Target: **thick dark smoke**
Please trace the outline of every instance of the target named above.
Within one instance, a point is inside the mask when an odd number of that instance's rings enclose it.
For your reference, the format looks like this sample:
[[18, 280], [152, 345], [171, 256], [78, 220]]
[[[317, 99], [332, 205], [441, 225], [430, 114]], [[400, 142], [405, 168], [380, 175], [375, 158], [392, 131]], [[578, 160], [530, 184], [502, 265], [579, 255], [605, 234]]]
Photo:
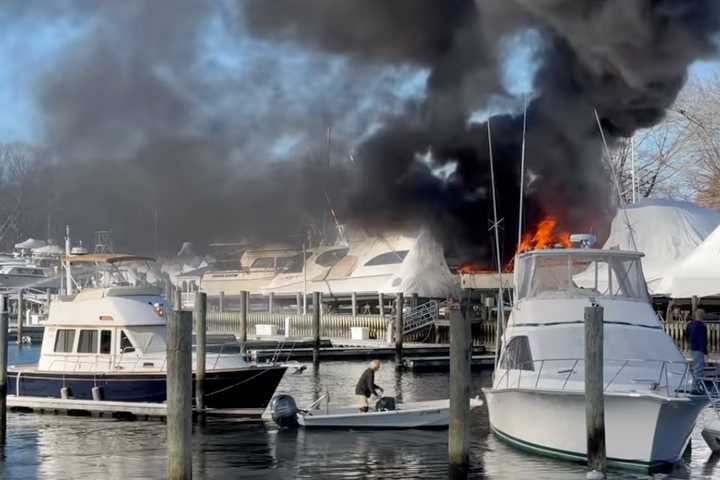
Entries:
[[[720, 23], [720, 4], [713, 0], [253, 0], [205, 2], [182, 0], [171, 3], [138, 1], [108, 2], [75, 0], [62, 2], [50, 12], [42, 5], [18, 1], [11, 13], [16, 19], [61, 17], [90, 31], [66, 47], [39, 87], [46, 140], [61, 161], [50, 176], [57, 221], [92, 228], [110, 227], [128, 248], [149, 250], [153, 243], [154, 217], [158, 211], [161, 247], [175, 247], [182, 240], [276, 239], [299, 233], [326, 210], [326, 189], [344, 221], [380, 228], [430, 223], [446, 244], [476, 258], [487, 260], [491, 211], [487, 125], [469, 122], [474, 113], [486, 111], [497, 97], [509, 97], [501, 77], [507, 38], [532, 30], [538, 67], [527, 115], [528, 225], [548, 214], [557, 215], [566, 228], [603, 230], [613, 209], [612, 190], [601, 157], [601, 145], [593, 109], [597, 110], [610, 141], [658, 122], [683, 85], [689, 63], [716, 53], [713, 37]], [[504, 217], [506, 256], [514, 242], [517, 217], [522, 116], [508, 114], [491, 117], [500, 213]], [[231, 76], [215, 65], [224, 61], [208, 38], [220, 28], [227, 36], [223, 49], [239, 49], [247, 58], [263, 57], [244, 75]], [[424, 98], [402, 102], [393, 92], [393, 72], [429, 72]], [[327, 169], [322, 136], [329, 123], [340, 129], [335, 153], [354, 147], [355, 162], [336, 161]], [[307, 60], [312, 75], [293, 77], [283, 65], [298, 56], [301, 48], [324, 60]], [[291, 160], [273, 160], [269, 143], [286, 137], [293, 143]], [[284, 56], [263, 55], [263, 42], [293, 51]]]
[[[720, 23], [720, 5], [710, 0], [607, 0], [493, 0], [440, 2], [409, 0], [402, 2], [369, 1], [291, 0], [269, 2], [251, 0], [246, 3], [250, 27], [259, 35], [302, 41], [315, 48], [343, 53], [361, 61], [414, 62], [430, 69], [426, 102], [406, 111], [361, 146], [360, 181], [347, 209], [365, 220], [383, 225], [421, 218], [432, 221], [446, 237], [446, 245], [458, 242], [483, 258], [488, 243], [487, 222], [491, 215], [489, 195], [490, 175], [486, 125], [467, 124], [472, 112], [487, 107], [491, 96], [504, 93], [499, 79], [501, 39], [529, 28], [539, 32], [537, 56], [541, 65], [534, 81], [535, 95], [528, 107], [528, 168], [534, 180], [529, 187], [528, 224], [547, 214], [557, 215], [566, 228], [594, 230], [602, 235], [614, 207], [609, 175], [601, 159], [602, 147], [594, 113], [595, 108], [610, 142], [660, 121], [682, 86], [689, 63], [717, 52], [712, 39]], [[508, 233], [504, 236], [507, 256], [515, 239], [514, 228], [517, 218], [522, 116], [505, 116], [491, 118], [500, 204]], [[444, 182], [434, 176], [417, 158], [416, 153], [432, 152], [432, 166], [458, 165], [454, 174]]]

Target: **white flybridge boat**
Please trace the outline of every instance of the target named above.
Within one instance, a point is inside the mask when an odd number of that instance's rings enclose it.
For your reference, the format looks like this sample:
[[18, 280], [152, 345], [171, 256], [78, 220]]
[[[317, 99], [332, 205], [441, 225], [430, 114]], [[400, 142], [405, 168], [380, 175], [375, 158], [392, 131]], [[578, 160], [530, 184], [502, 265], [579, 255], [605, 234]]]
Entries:
[[692, 381], [687, 362], [662, 327], [651, 307], [641, 267], [641, 252], [571, 248], [538, 250], [518, 255], [515, 259], [515, 301], [501, 341], [501, 352], [491, 388], [484, 390], [488, 405], [491, 428], [500, 439], [528, 451], [575, 461], [584, 461], [586, 457], [584, 378], [584, 308], [594, 302], [604, 307], [604, 380], [606, 439], [608, 463], [623, 467], [650, 470], [676, 462], [683, 454], [698, 416], [708, 400], [702, 396], [692, 394]]

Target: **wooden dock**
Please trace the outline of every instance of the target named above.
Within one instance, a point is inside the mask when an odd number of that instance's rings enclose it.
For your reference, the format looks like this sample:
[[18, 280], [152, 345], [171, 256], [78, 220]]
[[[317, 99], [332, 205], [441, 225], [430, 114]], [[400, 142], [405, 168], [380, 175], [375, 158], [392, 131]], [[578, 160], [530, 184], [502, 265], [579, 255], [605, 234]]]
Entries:
[[[336, 361], [353, 360], [386, 359], [395, 358], [395, 347], [382, 342], [374, 341], [350, 341], [344, 340], [333, 340], [330, 346], [320, 348], [320, 361]], [[297, 361], [307, 361], [312, 360], [312, 348], [302, 347], [298, 348], [292, 345], [281, 345], [277, 348], [257, 348], [248, 350], [253, 360], [259, 362], [296, 360]], [[423, 357], [449, 357], [449, 346], [444, 344], [403, 343], [403, 355], [410, 358]], [[483, 347], [476, 347], [473, 354], [480, 355], [487, 351]]]
[[[403, 367], [408, 370], [417, 371], [449, 371], [450, 365], [450, 357], [447, 355], [443, 356], [423, 357], [405, 359], [403, 362]], [[480, 355], [473, 355], [471, 359], [471, 369], [492, 369], [494, 365], [494, 354], [482, 354]]]
[[[95, 400], [71, 399], [25, 396], [7, 395], [7, 408], [12, 411], [57, 414], [64, 414], [72, 416], [83, 416], [116, 418], [130, 420], [164, 420], [167, 415], [166, 403], [130, 402]], [[202, 413], [207, 416], [240, 419], [251, 421], [261, 421], [261, 412], [256, 409], [207, 409]]]

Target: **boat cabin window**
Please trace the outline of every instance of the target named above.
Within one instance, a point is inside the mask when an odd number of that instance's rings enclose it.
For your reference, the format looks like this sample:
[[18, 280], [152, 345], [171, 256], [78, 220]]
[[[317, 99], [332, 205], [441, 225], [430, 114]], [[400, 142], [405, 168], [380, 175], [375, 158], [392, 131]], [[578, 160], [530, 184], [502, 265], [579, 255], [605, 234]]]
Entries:
[[545, 299], [577, 297], [607, 297], [647, 301], [648, 295], [639, 257], [620, 255], [587, 255], [577, 254], [559, 255], [535, 255], [523, 258], [518, 263], [516, 274], [518, 286], [518, 299], [531, 298]]
[[261, 257], [254, 260], [250, 267], [250, 268], [271, 269], [275, 268], [275, 259], [272, 257]]
[[86, 330], [84, 329], [80, 331], [78, 344], [77, 353], [98, 353], [98, 330]]
[[166, 351], [165, 333], [166, 331], [164, 326], [145, 326], [141, 327], [134, 327], [128, 331], [128, 335], [132, 338], [134, 344], [142, 353], [156, 353]]
[[365, 263], [365, 266], [374, 266], [395, 264], [399, 264], [403, 262], [408, 253], [408, 250], [404, 250], [400, 251], [396, 251], [384, 253], [377, 256]]
[[277, 258], [277, 270], [282, 272], [289, 273], [298, 273], [302, 272], [303, 266], [303, 257], [302, 253], [297, 255], [289, 257], [283, 257]]
[[111, 354], [111, 344], [112, 332], [109, 330], [102, 330], [100, 337], [100, 354]]
[[321, 254], [316, 258], [315, 263], [318, 265], [325, 267], [332, 267], [348, 254], [349, 250], [348, 248], [341, 248], [327, 251]]
[[504, 351], [500, 364], [501, 368], [508, 369], [534, 371], [534, 366], [529, 341], [527, 336], [517, 336], [510, 339]]
[[120, 353], [127, 353], [134, 352], [135, 348], [133, 344], [124, 330], [121, 330], [120, 341]]
[[75, 329], [59, 329], [56, 333], [54, 349], [54, 352], [61, 353], [69, 353], [73, 351], [74, 342], [75, 336]]

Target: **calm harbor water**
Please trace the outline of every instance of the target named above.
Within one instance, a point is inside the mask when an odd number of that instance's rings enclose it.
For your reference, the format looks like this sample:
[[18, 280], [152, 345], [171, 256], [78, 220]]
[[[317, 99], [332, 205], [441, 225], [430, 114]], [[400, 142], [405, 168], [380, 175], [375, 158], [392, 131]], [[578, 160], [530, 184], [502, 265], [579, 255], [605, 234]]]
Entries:
[[[279, 431], [272, 422], [249, 424], [240, 422], [215, 420], [195, 426], [193, 467], [195, 479], [241, 478], [246, 479], [438, 479], [447, 477], [447, 432], [414, 430], [393, 432], [301, 431]], [[112, 420], [62, 416], [10, 413], [8, 443], [2, 454], [0, 479], [161, 479], [165, 477], [165, 425], [159, 422], [125, 422]], [[583, 466], [526, 454], [500, 443], [489, 431], [487, 413], [484, 407], [473, 414], [471, 429], [473, 440], [470, 478], [497, 479], [584, 479], [586, 471]], [[327, 391], [332, 392], [332, 403], [352, 403], [354, 383], [365, 367], [365, 362], [329, 362], [321, 365], [319, 373], [313, 372], [311, 368], [300, 374], [288, 373], [278, 390], [293, 395], [301, 406], [307, 405]], [[386, 393], [410, 401], [447, 397], [448, 375], [440, 373], [396, 373], [389, 361], [377, 375], [377, 383], [385, 388]], [[712, 456], [697, 430], [693, 436], [691, 453], [670, 472], [653, 476], [623, 472], [611, 472], [610, 479], [663, 478], [694, 479], [720, 479], [720, 456]], [[37, 349], [25, 347], [19, 351], [11, 348], [11, 363], [32, 361], [37, 355]], [[472, 392], [479, 395], [490, 380], [489, 371], [473, 375]]]

